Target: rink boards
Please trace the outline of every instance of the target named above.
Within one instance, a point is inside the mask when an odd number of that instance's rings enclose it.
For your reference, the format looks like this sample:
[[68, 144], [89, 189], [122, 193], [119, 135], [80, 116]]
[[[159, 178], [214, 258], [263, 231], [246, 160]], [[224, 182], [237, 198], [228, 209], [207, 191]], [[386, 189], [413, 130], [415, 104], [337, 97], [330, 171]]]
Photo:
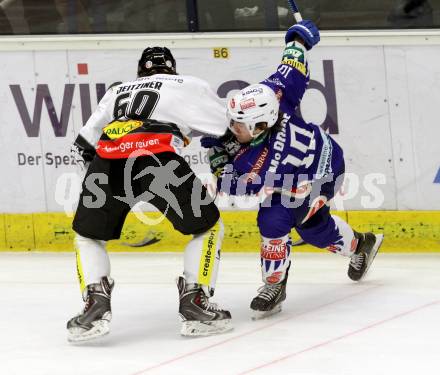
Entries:
[[[72, 247], [71, 219], [64, 214], [74, 208], [73, 196], [78, 194], [68, 190], [76, 171], [68, 152], [72, 141], [109, 85], [116, 81], [132, 79], [140, 51], [148, 45], [164, 45], [173, 49], [180, 74], [195, 74], [207, 80], [220, 97], [225, 99], [243, 85], [261, 80], [273, 72], [280, 60], [283, 43], [283, 33], [213, 34], [148, 35], [3, 38], [0, 47], [0, 88], [0, 157], [3, 162], [0, 205], [0, 249], [12, 251], [40, 250], [49, 251], [69, 251]], [[322, 43], [310, 53], [311, 82], [300, 108], [305, 119], [320, 125], [328, 131], [344, 149], [347, 172], [342, 194], [338, 194], [332, 208], [339, 211], [355, 229], [386, 233], [383, 251], [440, 251], [440, 165], [438, 113], [440, 98], [440, 32], [435, 30], [418, 31], [322, 32]], [[149, 227], [130, 214], [121, 241], [110, 244], [110, 249], [116, 251], [180, 251], [189, 239], [176, 233], [165, 222]], [[247, 206], [220, 204], [226, 226], [224, 251], [259, 251], [259, 236], [255, 219], [258, 205]], [[209, 169], [205, 151], [195, 139], [185, 151], [183, 156], [204, 182]], [[148, 246], [131, 247], [121, 243], [138, 243], [150, 241]], [[314, 251], [310, 246], [300, 246], [297, 251]]]
[[[229, 33], [231, 34], [171, 35], [140, 36], [5, 38], [0, 46], [0, 156], [4, 178], [0, 198], [0, 213], [65, 212], [63, 188], [76, 169], [68, 152], [75, 136], [96, 107], [98, 101], [112, 82], [133, 79], [140, 51], [147, 45], [165, 45], [173, 49], [179, 74], [195, 75], [206, 80], [224, 101], [238, 89], [267, 77], [274, 72], [280, 61], [284, 43], [282, 33]], [[438, 112], [440, 91], [440, 30], [419, 32], [323, 33], [321, 42], [309, 55], [311, 81], [300, 106], [300, 111], [305, 120], [319, 125], [331, 134], [344, 150], [347, 171], [344, 193], [335, 209], [344, 211], [357, 210], [440, 210], [440, 166]], [[198, 175], [209, 172], [206, 154], [196, 139], [184, 150], [184, 157]]]
[[[385, 240], [381, 250], [385, 252], [440, 252], [440, 212], [418, 211], [339, 211], [334, 213], [341, 216], [355, 229], [359, 231], [371, 231], [385, 234]], [[0, 251], [73, 251], [73, 233], [71, 229], [71, 218], [62, 213], [37, 213], [35, 214], [0, 214]], [[184, 236], [174, 230], [166, 219], [156, 225], [152, 226], [146, 224], [130, 213], [125, 224], [122, 235], [120, 240], [110, 241], [109, 246], [109, 251], [174, 252], [182, 251], [191, 236]], [[260, 238], [256, 224], [256, 211], [230, 211], [221, 213], [225, 226], [225, 235], [223, 251], [230, 252], [258, 252]], [[295, 247], [295, 251], [308, 252], [320, 250], [307, 245]], [[152, 220], [159, 219], [158, 213], [149, 212], [147, 217]], [[292, 235], [294, 240], [300, 238], [294, 231]]]

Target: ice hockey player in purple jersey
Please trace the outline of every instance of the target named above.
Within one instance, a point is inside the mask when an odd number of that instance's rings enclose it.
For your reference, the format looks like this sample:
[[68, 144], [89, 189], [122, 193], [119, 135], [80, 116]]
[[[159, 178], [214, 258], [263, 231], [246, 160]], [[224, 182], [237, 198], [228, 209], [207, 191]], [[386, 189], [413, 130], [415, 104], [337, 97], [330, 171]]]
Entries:
[[382, 243], [383, 235], [356, 232], [341, 218], [330, 214], [328, 203], [339, 189], [343, 181], [345, 169], [342, 148], [318, 126], [307, 123], [294, 113], [306, 89], [309, 79], [307, 53], [319, 40], [319, 31], [311, 21], [302, 21], [288, 29], [282, 60], [275, 73], [260, 83], [247, 86], [229, 100], [227, 110], [231, 130], [218, 140], [211, 137], [202, 138], [202, 145], [209, 148], [211, 169], [216, 176], [219, 190], [233, 195], [254, 194], [260, 192], [264, 186], [274, 191], [260, 205], [257, 221], [261, 237], [261, 265], [263, 284], [250, 304], [254, 319], [265, 317], [280, 311], [282, 302], [286, 297], [286, 286], [290, 264], [291, 243], [290, 232], [294, 228], [305, 242], [350, 258], [348, 276], [355, 281], [362, 280]]

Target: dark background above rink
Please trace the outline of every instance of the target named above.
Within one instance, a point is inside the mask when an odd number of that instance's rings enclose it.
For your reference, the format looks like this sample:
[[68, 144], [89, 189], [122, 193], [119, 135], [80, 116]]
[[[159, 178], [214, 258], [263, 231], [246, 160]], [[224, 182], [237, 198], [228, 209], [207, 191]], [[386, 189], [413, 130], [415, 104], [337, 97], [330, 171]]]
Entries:
[[[264, 31], [285, 30], [294, 20], [285, 0], [100, 0], [2, 0], [0, 4], [0, 35], [127, 33], [201, 32], [232, 31]], [[376, 29], [438, 28], [440, 24], [440, 0], [373, 0], [366, 2], [355, 0], [297, 0], [303, 18], [313, 20], [321, 30]]]

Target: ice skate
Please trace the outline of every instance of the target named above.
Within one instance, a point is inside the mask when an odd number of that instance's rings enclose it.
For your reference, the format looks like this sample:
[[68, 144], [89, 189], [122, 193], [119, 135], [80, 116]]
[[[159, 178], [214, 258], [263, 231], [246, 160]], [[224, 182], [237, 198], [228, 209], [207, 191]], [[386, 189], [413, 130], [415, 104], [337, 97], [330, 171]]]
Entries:
[[209, 298], [199, 284], [186, 284], [184, 277], [179, 277], [177, 283], [179, 294], [179, 315], [182, 320], [182, 325], [181, 334], [184, 336], [204, 336], [226, 332], [232, 330], [231, 319], [231, 315], [229, 311], [221, 309], [216, 304], [209, 302]]
[[366, 233], [362, 233], [354, 232], [355, 236], [359, 241], [356, 249], [354, 253], [351, 258], [348, 270], [348, 277], [354, 281], [359, 281], [365, 276], [379, 249], [382, 243], [383, 239], [383, 234], [376, 235], [370, 232]]
[[286, 274], [284, 280], [277, 284], [265, 284], [258, 289], [258, 294], [252, 301], [250, 307], [252, 311], [252, 319], [256, 320], [265, 318], [280, 312], [282, 309], [282, 303], [286, 298], [286, 287], [290, 265], [289, 266], [286, 271]]
[[110, 330], [111, 312], [111, 305], [110, 301], [111, 297], [111, 292], [114, 285], [114, 281], [104, 276], [99, 284], [91, 284], [87, 286], [87, 293], [85, 299], [85, 304], [83, 312], [68, 321], [67, 325], [69, 342], [80, 342], [95, 339], [108, 334]]

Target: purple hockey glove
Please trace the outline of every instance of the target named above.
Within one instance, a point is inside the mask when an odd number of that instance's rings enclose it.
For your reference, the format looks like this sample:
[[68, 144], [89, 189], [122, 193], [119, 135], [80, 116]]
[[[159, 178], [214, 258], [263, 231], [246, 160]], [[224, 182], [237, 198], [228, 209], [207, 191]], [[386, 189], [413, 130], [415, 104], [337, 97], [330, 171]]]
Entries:
[[286, 44], [294, 40], [298, 36], [304, 41], [304, 45], [308, 51], [320, 41], [320, 34], [318, 29], [316, 25], [310, 20], [303, 20], [289, 28], [285, 36], [285, 40]]

